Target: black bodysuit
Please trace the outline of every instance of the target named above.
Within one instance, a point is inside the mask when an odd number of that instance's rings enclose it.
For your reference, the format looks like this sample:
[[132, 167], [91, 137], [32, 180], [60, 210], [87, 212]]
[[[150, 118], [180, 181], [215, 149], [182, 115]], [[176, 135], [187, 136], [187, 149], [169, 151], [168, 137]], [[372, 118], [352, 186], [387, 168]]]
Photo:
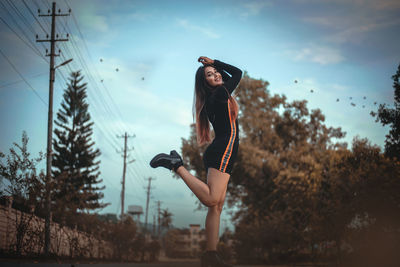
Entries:
[[[234, 162], [235, 162], [238, 151], [239, 143], [239, 132], [237, 118], [233, 122], [231, 119], [230, 111], [232, 107], [228, 100], [230, 95], [237, 86], [240, 81], [242, 74], [241, 70], [233, 66], [214, 59], [214, 66], [222, 76], [224, 84], [213, 89], [207, 96], [205, 106], [209, 120], [213, 126], [215, 137], [211, 144], [207, 148], [203, 156], [203, 160], [206, 170], [211, 167], [217, 169], [222, 172], [231, 174]], [[227, 73], [231, 74], [231, 78]]]

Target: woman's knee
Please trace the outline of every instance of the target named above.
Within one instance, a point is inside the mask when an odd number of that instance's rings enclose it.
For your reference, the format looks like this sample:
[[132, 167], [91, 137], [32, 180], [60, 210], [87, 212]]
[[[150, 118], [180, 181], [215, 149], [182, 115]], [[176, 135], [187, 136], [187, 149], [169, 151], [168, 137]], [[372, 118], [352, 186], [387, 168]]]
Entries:
[[219, 204], [219, 202], [217, 198], [210, 196], [210, 198], [204, 201], [203, 204], [208, 207], [210, 207], [208, 208], [217, 207]]
[[210, 209], [214, 212], [219, 213], [217, 214], [221, 214], [223, 209], [223, 205], [224, 203], [220, 201], [215, 202], [211, 203], [213, 205], [206, 205], [209, 209], [210, 211]]

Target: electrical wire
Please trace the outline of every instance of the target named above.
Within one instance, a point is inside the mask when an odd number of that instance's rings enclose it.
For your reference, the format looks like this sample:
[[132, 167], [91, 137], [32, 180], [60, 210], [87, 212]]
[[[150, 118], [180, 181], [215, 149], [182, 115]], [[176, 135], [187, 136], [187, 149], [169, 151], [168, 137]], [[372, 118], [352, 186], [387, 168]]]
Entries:
[[[3, 8], [7, 13], [13, 22], [20, 31], [30, 45], [29, 47], [39, 56], [46, 60], [44, 57], [37, 48], [33, 42], [32, 44], [32, 42], [25, 32], [14, 18], [14, 17], [10, 12], [6, 6], [4, 5], [2, 1], [0, 1], [0, 3]], [[5, 23], [8, 28], [12, 29], [12, 27], [3, 19], [2, 18], [3, 23]], [[13, 29], [12, 31], [22, 40], [22, 36], [21, 38]], [[26, 43], [25, 41], [24, 43]]]
[[[10, 86], [24, 81], [22, 78], [21, 80], [19, 80], [11, 82], [1, 85], [0, 84], [0, 88], [2, 88]], [[44, 72], [46, 73], [42, 73], [38, 74], [28, 77], [29, 78], [34, 78], [46, 75], [48, 75], [48, 72]]]
[[28, 43], [9, 25], [1, 16], [0, 19], [14, 34], [26, 45], [37, 55], [42, 58], [47, 62], [48, 62], [44, 56], [42, 55], [37, 51]]
[[15, 66], [3, 52], [0, 47], [0, 52], [2, 55], [6, 60], [18, 74], [23, 80], [32, 90], [35, 94], [41, 101], [45, 106], [46, 107], [47, 107], [47, 103], [43, 100], [33, 87], [24, 77], [18, 70]]
[[26, 4], [25, 0], [22, 0], [23, 3], [30, 13], [35, 20], [41, 28], [45, 34], [48, 34], [40, 22], [36, 17], [29, 6]]

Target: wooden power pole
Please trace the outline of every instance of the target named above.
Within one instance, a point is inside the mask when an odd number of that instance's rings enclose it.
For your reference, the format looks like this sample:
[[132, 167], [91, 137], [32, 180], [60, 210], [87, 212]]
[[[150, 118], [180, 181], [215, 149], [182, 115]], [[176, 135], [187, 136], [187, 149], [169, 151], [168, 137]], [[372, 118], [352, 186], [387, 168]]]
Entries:
[[149, 179], [148, 177], [149, 184], [148, 182], [147, 193], [146, 209], [145, 220], [145, 231], [147, 230], [148, 216], [148, 210], [150, 195], [151, 186], [151, 182], [153, 178], [151, 176]]
[[124, 213], [125, 194], [125, 184], [126, 172], [126, 168], [127, 164], [131, 163], [135, 160], [131, 160], [131, 161], [127, 163], [126, 161], [129, 156], [128, 154], [127, 156], [127, 152], [133, 150], [133, 147], [132, 149], [128, 149], [127, 144], [127, 139], [131, 137], [135, 137], [135, 135], [131, 136], [129, 136], [125, 131], [125, 135], [123, 136], [117, 136], [120, 138], [124, 138], [124, 147], [123, 156], [124, 160], [123, 169], [122, 185], [121, 196], [121, 220], [123, 219]]
[[[46, 209], [45, 224], [45, 238], [44, 251], [45, 255], [49, 255], [50, 243], [50, 232], [51, 210], [51, 185], [52, 179], [51, 175], [52, 161], [52, 136], [53, 108], [53, 89], [55, 77], [55, 69], [59, 66], [54, 67], [54, 60], [55, 56], [60, 56], [55, 54], [55, 43], [61, 41], [68, 41], [68, 39], [58, 39], [58, 33], [57, 36], [55, 32], [56, 26], [56, 16], [69, 16], [69, 14], [60, 14], [60, 12], [56, 15], [56, 3], [53, 1], [51, 15], [49, 10], [48, 14], [44, 15], [40, 14], [40, 9], [39, 12], [39, 16], [51, 16], [51, 34], [50, 39], [38, 40], [36, 42], [50, 42], [50, 54], [45, 55], [50, 57], [50, 67], [49, 90], [49, 97], [48, 120], [47, 150], [46, 175], [46, 194], [45, 205]], [[66, 64], [68, 63], [66, 62], [58, 66]], [[69, 9], [69, 13], [72, 11]]]

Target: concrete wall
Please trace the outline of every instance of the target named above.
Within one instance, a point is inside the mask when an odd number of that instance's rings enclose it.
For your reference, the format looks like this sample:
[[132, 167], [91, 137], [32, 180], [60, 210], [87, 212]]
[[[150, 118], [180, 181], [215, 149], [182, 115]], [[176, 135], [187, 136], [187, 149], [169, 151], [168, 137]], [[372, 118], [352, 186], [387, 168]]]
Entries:
[[[15, 254], [19, 250], [19, 255], [40, 254], [43, 252], [44, 244], [44, 219], [38, 217], [31, 213], [27, 213], [16, 210], [11, 207], [11, 202], [6, 206], [0, 205], [0, 249], [5, 253]], [[57, 223], [51, 222], [51, 243], [50, 252], [58, 256], [112, 259], [113, 252], [111, 244], [103, 240], [100, 240], [81, 231], [64, 226], [61, 226]], [[25, 233], [19, 237], [20, 242], [17, 242], [18, 233]]]

